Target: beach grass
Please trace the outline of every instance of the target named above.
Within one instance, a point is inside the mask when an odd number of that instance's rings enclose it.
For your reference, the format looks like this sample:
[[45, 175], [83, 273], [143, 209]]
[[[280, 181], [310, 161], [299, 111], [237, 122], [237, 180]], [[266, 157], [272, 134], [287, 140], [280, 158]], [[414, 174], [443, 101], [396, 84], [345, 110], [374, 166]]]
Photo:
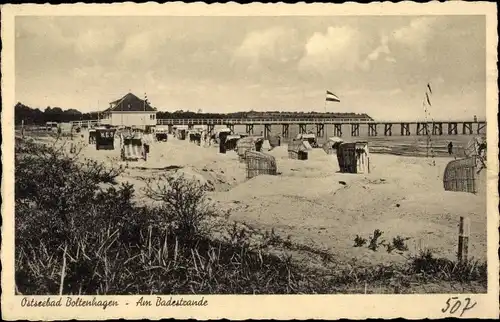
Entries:
[[[434, 256], [431, 252], [410, 256], [401, 264], [390, 263], [367, 266], [354, 263], [335, 263], [335, 254], [325, 253], [269, 234], [257, 245], [251, 242], [251, 234], [232, 225], [218, 229], [218, 237], [214, 236], [213, 218], [225, 215], [206, 202], [205, 190], [196, 183], [182, 177], [166, 179], [166, 185], [160, 186], [149, 185], [149, 197], [158, 201], [156, 206], [140, 206], [133, 201], [134, 187], [128, 184], [118, 185], [115, 180], [123, 169], [110, 168], [91, 160], [81, 162], [52, 146], [37, 143], [28, 139], [17, 139], [15, 160], [16, 288], [18, 294], [101, 294], [280, 294], [387, 293], [464, 292], [486, 292], [486, 263], [476, 262], [459, 263]], [[296, 261], [291, 253], [298, 250], [325, 257], [329, 264], [323, 268], [312, 267]]]

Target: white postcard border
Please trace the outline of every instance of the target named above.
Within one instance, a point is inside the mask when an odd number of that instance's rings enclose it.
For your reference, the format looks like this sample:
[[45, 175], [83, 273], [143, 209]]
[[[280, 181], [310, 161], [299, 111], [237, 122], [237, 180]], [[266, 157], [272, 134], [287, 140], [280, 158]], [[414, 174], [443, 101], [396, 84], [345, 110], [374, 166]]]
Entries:
[[[246, 319], [250, 318], [257, 319], [324, 319], [347, 318], [353, 319], [376, 318], [439, 318], [448, 317], [441, 312], [449, 296], [470, 297], [477, 301], [477, 306], [463, 317], [498, 318], [499, 305], [498, 298], [499, 263], [497, 254], [499, 238], [498, 229], [499, 224], [497, 183], [498, 165], [498, 127], [496, 115], [498, 105], [497, 70], [497, 31], [496, 7], [494, 3], [453, 2], [444, 3], [430, 3], [424, 4], [408, 2], [359, 4], [349, 3], [338, 5], [312, 4], [260, 4], [240, 5], [235, 3], [207, 5], [203, 3], [186, 4], [179, 2], [162, 5], [157, 3], [137, 4], [132, 3], [104, 5], [67, 4], [63, 5], [2, 5], [2, 107], [2, 161], [3, 165], [2, 186], [2, 293], [2, 318], [8, 320], [22, 319], [35, 320], [72, 319], [149, 318]], [[105, 310], [98, 307], [25, 308], [20, 305], [22, 296], [14, 296], [14, 133], [13, 129], [14, 111], [11, 107], [15, 105], [14, 74], [14, 17], [22, 15], [70, 15], [74, 16], [93, 15], [121, 16], [126, 15], [157, 15], [189, 16], [210, 15], [214, 16], [341, 15], [486, 15], [487, 33], [487, 88], [488, 192], [487, 206], [488, 212], [487, 230], [488, 234], [488, 294], [383, 295], [297, 295], [267, 296], [226, 295], [182, 296], [186, 299], [198, 300], [203, 296], [209, 303], [204, 307], [157, 307], [143, 308], [134, 306], [140, 296], [98, 296], [98, 300], [116, 300], [120, 302], [120, 307], [109, 307]], [[148, 296], [154, 303], [156, 296]], [[33, 298], [46, 299], [46, 295]]]

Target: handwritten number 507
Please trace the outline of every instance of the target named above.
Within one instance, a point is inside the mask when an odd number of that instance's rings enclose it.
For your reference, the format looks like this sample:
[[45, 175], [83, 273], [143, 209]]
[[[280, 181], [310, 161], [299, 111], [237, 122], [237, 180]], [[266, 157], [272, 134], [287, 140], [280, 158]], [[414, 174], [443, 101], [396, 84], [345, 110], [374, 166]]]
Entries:
[[451, 297], [446, 301], [446, 305], [442, 310], [441, 308], [442, 313], [444, 313], [448, 312], [452, 314], [458, 313], [456, 312], [461, 309], [460, 316], [461, 317], [467, 311], [471, 309], [475, 306], [476, 306], [477, 302], [471, 303], [471, 299], [469, 298], [465, 298], [463, 306], [462, 300], [461, 302], [458, 297]]

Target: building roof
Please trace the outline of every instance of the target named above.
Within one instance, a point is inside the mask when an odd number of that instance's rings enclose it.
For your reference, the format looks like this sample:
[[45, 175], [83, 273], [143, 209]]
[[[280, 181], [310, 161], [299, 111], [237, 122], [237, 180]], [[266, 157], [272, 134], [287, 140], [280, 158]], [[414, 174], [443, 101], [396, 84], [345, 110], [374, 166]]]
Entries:
[[128, 93], [120, 99], [110, 102], [110, 107], [103, 112], [153, 112], [157, 110], [151, 106], [148, 102], [139, 98], [135, 95], [131, 93]]

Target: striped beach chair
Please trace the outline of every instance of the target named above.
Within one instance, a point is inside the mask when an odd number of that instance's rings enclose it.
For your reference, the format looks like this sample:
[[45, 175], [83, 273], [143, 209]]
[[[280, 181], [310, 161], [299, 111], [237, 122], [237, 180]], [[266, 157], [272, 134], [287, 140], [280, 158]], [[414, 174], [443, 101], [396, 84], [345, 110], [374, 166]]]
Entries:
[[143, 144], [142, 139], [136, 136], [126, 136], [122, 135], [120, 138], [121, 152], [121, 159], [125, 161], [137, 161], [140, 159], [144, 159], [146, 158]]

